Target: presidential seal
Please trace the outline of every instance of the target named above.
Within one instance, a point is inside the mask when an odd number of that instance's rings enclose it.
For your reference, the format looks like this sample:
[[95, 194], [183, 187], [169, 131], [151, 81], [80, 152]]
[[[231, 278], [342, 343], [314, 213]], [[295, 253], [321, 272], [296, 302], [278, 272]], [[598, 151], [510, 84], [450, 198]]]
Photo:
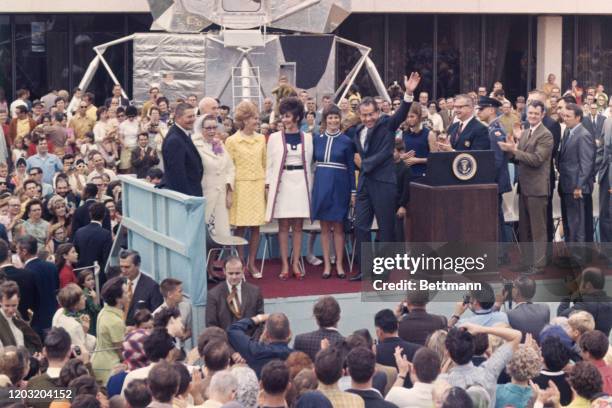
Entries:
[[462, 153], [457, 155], [453, 161], [452, 166], [453, 173], [459, 180], [466, 181], [472, 179], [476, 173], [477, 169], [477, 163], [475, 159], [471, 154], [467, 153]]

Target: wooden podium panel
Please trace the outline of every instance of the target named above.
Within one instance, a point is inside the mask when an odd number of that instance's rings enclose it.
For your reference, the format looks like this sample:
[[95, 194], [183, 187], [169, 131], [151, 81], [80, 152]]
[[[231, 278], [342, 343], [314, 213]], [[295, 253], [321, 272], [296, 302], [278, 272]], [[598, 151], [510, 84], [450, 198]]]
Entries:
[[410, 209], [412, 224], [412, 242], [498, 242], [498, 205], [497, 184], [484, 184], [433, 186], [417, 183], [410, 183]]

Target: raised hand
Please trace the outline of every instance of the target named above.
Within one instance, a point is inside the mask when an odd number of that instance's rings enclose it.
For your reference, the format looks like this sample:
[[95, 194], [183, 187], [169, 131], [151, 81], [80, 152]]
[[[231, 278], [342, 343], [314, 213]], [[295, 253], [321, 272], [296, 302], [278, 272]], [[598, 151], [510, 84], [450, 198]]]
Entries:
[[408, 78], [408, 76], [404, 76], [404, 83], [405, 89], [407, 94], [413, 94], [415, 90], [419, 84], [421, 79], [420, 74], [417, 72], [412, 72]]

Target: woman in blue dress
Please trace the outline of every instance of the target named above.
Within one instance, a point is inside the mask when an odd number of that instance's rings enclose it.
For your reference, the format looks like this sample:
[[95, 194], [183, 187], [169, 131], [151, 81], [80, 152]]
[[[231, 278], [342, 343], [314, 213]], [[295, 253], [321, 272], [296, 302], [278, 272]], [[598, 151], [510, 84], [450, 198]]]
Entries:
[[[412, 174], [410, 181], [415, 181], [425, 176], [427, 165], [427, 160], [430, 153], [437, 151], [437, 145], [436, 134], [423, 125], [422, 116], [425, 112], [420, 103], [413, 103], [410, 108], [407, 118], [404, 124], [404, 130], [402, 134], [402, 138], [405, 148], [405, 153], [401, 154], [401, 158], [410, 169]], [[405, 240], [409, 242], [412, 240], [411, 233], [412, 229], [410, 208], [406, 207], [403, 217]]]
[[330, 105], [322, 114], [322, 133], [313, 138], [313, 145], [315, 165], [314, 185], [312, 192], [312, 218], [321, 222], [321, 242], [324, 260], [324, 269], [323, 278], [328, 279], [331, 275], [330, 243], [333, 229], [334, 246], [337, 260], [336, 264], [337, 276], [342, 279], [346, 276], [343, 263], [344, 239], [344, 222], [347, 217], [350, 206], [354, 205], [355, 195], [355, 170], [354, 157], [355, 151], [353, 141], [340, 130], [341, 120], [341, 111], [336, 105]]
[[405, 146], [405, 152], [402, 158], [406, 165], [410, 166], [415, 180], [425, 175], [427, 165], [427, 159], [431, 151], [436, 151], [436, 138], [434, 132], [430, 132], [428, 128], [423, 126], [421, 119], [423, 111], [421, 105], [417, 103], [413, 103], [410, 108], [405, 124], [405, 129], [402, 135], [402, 139]]

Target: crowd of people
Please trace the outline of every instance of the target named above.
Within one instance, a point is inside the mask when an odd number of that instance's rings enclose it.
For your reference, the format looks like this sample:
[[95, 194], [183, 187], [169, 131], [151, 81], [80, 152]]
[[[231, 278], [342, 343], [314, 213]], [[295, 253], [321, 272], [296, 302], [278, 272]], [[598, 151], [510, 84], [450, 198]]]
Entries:
[[[612, 387], [608, 337], [612, 323], [612, 301], [604, 291], [605, 276], [599, 269], [584, 270], [574, 297], [562, 302], [553, 320], [547, 305], [534, 304], [535, 283], [525, 275], [543, 269], [549, 260], [539, 244], [553, 240], [552, 198], [556, 188], [562, 202], [562, 236], [568, 243], [593, 240], [593, 185], [599, 184], [599, 225], [601, 241], [611, 241], [610, 208], [612, 162], [612, 117], [603, 86], [583, 89], [576, 84], [563, 94], [551, 75], [543, 87], [512, 103], [506, 99], [502, 84], [435, 101], [419, 90], [420, 76], [416, 72], [389, 88], [390, 99], [361, 96], [355, 87], [335, 106], [332, 94], [322, 96], [320, 108], [315, 97], [283, 78], [260, 107], [245, 100], [232, 109], [213, 98], [191, 95], [171, 102], [152, 84], [148, 100], [138, 107], [124, 97], [118, 84], [99, 108], [90, 92], [55, 90], [31, 102], [28, 90], [20, 89], [14, 102], [0, 101], [0, 372], [2, 406], [67, 407], [313, 407], [447, 407], [606, 406]], [[459, 303], [450, 317], [427, 314], [428, 294], [412, 290], [397, 310], [380, 310], [374, 319], [375, 335], [365, 329], [346, 336], [339, 332], [340, 308], [334, 297], [322, 297], [312, 308], [319, 330], [292, 336], [289, 317], [281, 313], [265, 315], [261, 290], [245, 280], [245, 273], [256, 281], [263, 276], [256, 265], [260, 226], [278, 221], [281, 268], [279, 279], [304, 278], [300, 251], [290, 251], [290, 246], [300, 248], [304, 220], [320, 220], [323, 261], [314, 256], [310, 238], [307, 262], [323, 266], [322, 278], [346, 278], [344, 232], [353, 227], [357, 245], [370, 240], [374, 217], [380, 242], [411, 241], [410, 184], [427, 176], [427, 158], [435, 151], [494, 150], [499, 199], [518, 182], [520, 189], [520, 240], [534, 243], [533, 258], [520, 268], [524, 275], [514, 282], [511, 296], [517, 305], [512, 310], [502, 302], [509, 294], [495, 294], [488, 284]], [[119, 267], [105, 268], [113, 243], [126, 248], [121, 222], [121, 184], [116, 174], [133, 174], [154, 186], [206, 198], [206, 226], [209, 236], [249, 235], [248, 253], [222, 260], [223, 270], [207, 297], [205, 331], [192, 334], [192, 310], [181, 281], [170, 277], [158, 282], [140, 270], [140, 253], [126, 249], [119, 254]], [[505, 221], [500, 211], [500, 240], [505, 240]], [[509, 162], [515, 164], [515, 181], [509, 177]]]
[[[193, 339], [196, 346], [190, 349], [187, 342], [192, 336], [191, 306], [180, 281], [169, 277], [159, 284], [139, 270], [139, 253], [126, 250], [120, 254], [121, 268], [109, 271], [99, 302], [94, 291], [83, 291], [76, 283], [67, 283], [58, 293], [59, 309], [43, 324], [44, 336], [39, 336], [20, 312], [26, 297], [17, 282], [7, 279], [0, 285], [0, 407], [144, 408], [287, 408], [395, 408], [508, 408], [543, 407], [600, 408], [612, 406], [612, 352], [608, 338], [612, 324], [612, 299], [604, 293], [605, 274], [591, 267], [582, 272], [575, 295], [561, 303], [552, 319], [550, 305], [533, 302], [537, 282], [523, 275], [496, 294], [489, 283], [466, 294], [466, 300], [457, 303], [449, 317], [428, 312], [429, 292], [419, 290], [409, 291], [405, 300], [394, 309], [380, 309], [373, 318], [374, 333], [367, 329], [342, 334], [342, 310], [334, 296], [322, 296], [314, 303], [312, 311], [317, 328], [311, 332], [293, 333], [289, 317], [283, 313], [266, 314], [260, 288], [244, 280], [244, 266], [240, 257], [231, 256], [224, 261], [227, 280], [209, 290], [206, 307], [206, 328]], [[8, 246], [0, 240], [0, 255], [7, 252]]]

